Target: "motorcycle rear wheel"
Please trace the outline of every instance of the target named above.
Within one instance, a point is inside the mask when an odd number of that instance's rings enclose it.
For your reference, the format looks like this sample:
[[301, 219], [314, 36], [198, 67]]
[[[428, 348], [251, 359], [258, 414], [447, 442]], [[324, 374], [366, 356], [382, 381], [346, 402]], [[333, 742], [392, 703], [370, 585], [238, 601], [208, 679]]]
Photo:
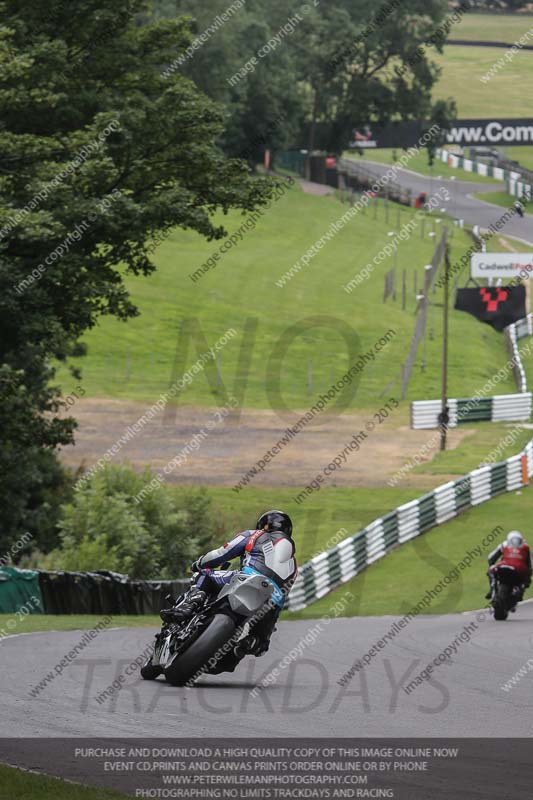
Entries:
[[[232, 637], [236, 629], [235, 622], [225, 614], [216, 614], [207, 627], [185, 652], [176, 656], [170, 665], [166, 667], [164, 672], [166, 680], [174, 686], [182, 686], [196, 676], [209, 661]], [[221, 652], [220, 657], [224, 657]]]
[[510, 587], [504, 584], [499, 584], [494, 602], [494, 618], [498, 621], [503, 621], [507, 619], [509, 611], [510, 599]]

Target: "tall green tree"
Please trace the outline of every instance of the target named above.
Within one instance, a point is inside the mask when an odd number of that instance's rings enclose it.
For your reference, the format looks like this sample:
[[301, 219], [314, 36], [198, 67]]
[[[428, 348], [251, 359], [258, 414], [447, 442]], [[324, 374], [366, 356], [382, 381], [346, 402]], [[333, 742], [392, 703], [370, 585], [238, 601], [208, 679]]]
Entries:
[[[189, 15], [194, 37], [206, 34], [208, 38], [180, 68], [201, 89], [212, 98], [223, 104], [226, 110], [226, 126], [220, 142], [226, 154], [245, 159], [251, 166], [263, 160], [265, 149], [275, 151], [295, 145], [305, 117], [305, 98], [300, 89], [292, 45], [283, 38], [273, 51], [258, 59], [257, 54], [280, 30], [301, 5], [297, 0], [251, 0], [230, 15], [224, 24], [219, 24], [223, 14], [231, 4], [226, 0], [205, 0], [200, 4], [194, 0], [155, 0], [153, 6], [155, 14], [170, 14], [172, 4], [179, 13]], [[243, 79], [230, 80], [255, 56], [257, 61]]]
[[[452, 100], [433, 105], [431, 93], [440, 73], [430, 56], [441, 49], [446, 37], [438, 32], [449, 12], [447, 0], [324, 0], [303, 4], [298, 0], [249, 0], [229, 21], [213, 30], [213, 22], [228, 5], [227, 0], [206, 0], [200, 5], [194, 0], [174, 0], [178, 11], [190, 14], [196, 36], [211, 30], [207, 39], [180, 68], [202, 89], [225, 106], [228, 119], [225, 133], [221, 141], [226, 152], [247, 157], [250, 162], [260, 161], [266, 148], [273, 150], [290, 147], [326, 149], [339, 154], [346, 148], [352, 129], [368, 122], [385, 123], [393, 119], [451, 119], [455, 110]], [[154, 0], [153, 7], [161, 13], [171, 13], [171, 0]], [[243, 77], [232, 82], [231, 78], [255, 57], [257, 61]], [[264, 56], [256, 58], [268, 41], [276, 44]]]
[[212, 222], [213, 212], [235, 208], [250, 210], [267, 199], [270, 187], [266, 179], [251, 180], [244, 162], [227, 159], [216, 144], [224, 129], [224, 113], [178, 70], [163, 76], [163, 68], [187, 48], [191, 40], [190, 23], [179, 17], [146, 23], [147, 5], [141, 0], [3, 0], [0, 4], [0, 342], [0, 406], [10, 419], [0, 433], [0, 529], [11, 539], [27, 528], [30, 497], [47, 483], [48, 461], [40, 456], [72, 441], [74, 421], [58, 416], [59, 390], [53, 387], [53, 363], [80, 351], [79, 338], [104, 313], [126, 320], [137, 313], [124, 286], [123, 274], [148, 275], [155, 269], [148, 251], [155, 235], [180, 225], [210, 239], [223, 237], [223, 227]]
[[[309, 78], [309, 120], [307, 147], [311, 151], [317, 144], [339, 154], [345, 149], [352, 129], [368, 122], [386, 123], [394, 119], [407, 120], [417, 119], [431, 120], [437, 113], [441, 119], [454, 115], [454, 104], [452, 100], [433, 106], [432, 90], [439, 76], [439, 70], [431, 60], [432, 51], [441, 51], [445, 37], [436, 36], [446, 16], [448, 4], [442, 0], [404, 0], [400, 3], [393, 0], [336, 0], [329, 3], [321, 4], [307, 16], [299, 31], [299, 56], [302, 68]], [[318, 123], [322, 123], [322, 138], [317, 140]]]

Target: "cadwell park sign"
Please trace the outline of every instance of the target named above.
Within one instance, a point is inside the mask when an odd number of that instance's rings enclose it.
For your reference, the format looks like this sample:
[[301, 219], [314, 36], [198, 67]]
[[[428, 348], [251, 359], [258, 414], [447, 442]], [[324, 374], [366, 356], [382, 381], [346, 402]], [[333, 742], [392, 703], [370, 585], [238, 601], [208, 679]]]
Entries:
[[512, 279], [528, 273], [533, 274], [533, 253], [474, 253], [471, 258], [471, 278], [495, 278]]

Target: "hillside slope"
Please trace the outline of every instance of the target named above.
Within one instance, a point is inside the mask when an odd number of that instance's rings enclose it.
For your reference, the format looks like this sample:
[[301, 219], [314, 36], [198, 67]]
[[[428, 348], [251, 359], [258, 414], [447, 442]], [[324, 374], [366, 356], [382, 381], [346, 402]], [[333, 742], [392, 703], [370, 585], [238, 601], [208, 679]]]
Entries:
[[[390, 205], [387, 218], [382, 202], [351, 219], [282, 289], [276, 283], [349, 208], [333, 197], [310, 197], [296, 187], [275, 203], [229, 252], [222, 256], [213, 269], [194, 282], [190, 277], [222, 244], [205, 242], [192, 232], [174, 231], [155, 253], [156, 273], [148, 278], [127, 278], [127, 284], [141, 315], [127, 324], [104, 318], [87, 336], [88, 356], [80, 360], [86, 397], [107, 396], [151, 403], [199, 356], [192, 345], [176, 367], [180, 320], [193, 317], [211, 347], [232, 327], [236, 333], [222, 349], [217, 365], [228, 393], [234, 389], [243, 339], [250, 348], [250, 365], [240, 367], [245, 407], [266, 408], [277, 402], [272, 392], [279, 380], [285, 404], [293, 408], [306, 408], [350, 367], [344, 336], [350, 325], [356, 353], [369, 352], [388, 331], [394, 331], [378, 354], [365, 365], [356, 396], [350, 403], [355, 408], [374, 408], [387, 384], [397, 379], [414, 329], [416, 300], [414, 286], [416, 272], [418, 291], [444, 220], [440, 218], [417, 225], [409, 239], [399, 243], [397, 259], [397, 298], [383, 303], [384, 273], [392, 268], [395, 256], [387, 256], [351, 294], [342, 288], [391, 241], [389, 234], [402, 228], [413, 218], [414, 210]], [[503, 337], [462, 312], [451, 314], [450, 371], [450, 396], [466, 396], [478, 389], [506, 359]], [[409, 390], [409, 398], [437, 397], [440, 389], [441, 311], [434, 305], [429, 315], [425, 357], [422, 345]], [[212, 364], [181, 393], [180, 403], [212, 406], [223, 402]], [[452, 264], [472, 245], [465, 232], [453, 230]], [[407, 310], [401, 311], [401, 274], [407, 270]], [[227, 230], [233, 234], [244, 222], [236, 213], [226, 220]], [[73, 385], [65, 372], [60, 375], [65, 391]], [[515, 391], [511, 379], [501, 384], [501, 391]], [[324, 326], [317, 326], [316, 316], [327, 316]], [[210, 368], [214, 387], [205, 380]], [[432, 298], [441, 302], [439, 291]], [[285, 335], [286, 348], [279, 344]]]

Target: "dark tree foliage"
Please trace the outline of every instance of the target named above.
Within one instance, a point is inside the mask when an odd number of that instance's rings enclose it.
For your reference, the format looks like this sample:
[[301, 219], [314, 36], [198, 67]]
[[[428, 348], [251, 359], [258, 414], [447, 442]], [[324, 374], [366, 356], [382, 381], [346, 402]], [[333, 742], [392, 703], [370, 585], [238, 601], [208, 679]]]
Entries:
[[[339, 153], [345, 149], [352, 129], [368, 122], [386, 122], [392, 119], [433, 119], [436, 115], [450, 118], [455, 110], [452, 101], [433, 107], [431, 92], [440, 72], [431, 59], [432, 52], [441, 51], [447, 35], [440, 30], [449, 13], [447, 0], [324, 0], [302, 4], [299, 0], [250, 0], [225, 23], [212, 32], [180, 69], [209, 95], [224, 104], [228, 119], [222, 144], [228, 154], [246, 156], [250, 162], [262, 160], [266, 148], [274, 152], [284, 148], [326, 149]], [[152, 6], [155, 14], [171, 15], [177, 11], [190, 14], [195, 37], [207, 33], [229, 4], [228, 0], [154, 0]], [[232, 77], [255, 57], [257, 61], [241, 80], [232, 82]], [[257, 56], [270, 41], [276, 44], [265, 56]]]
[[148, 250], [155, 235], [176, 226], [194, 230], [209, 239], [222, 237], [224, 230], [211, 222], [214, 211], [235, 208], [250, 210], [266, 200], [270, 190], [266, 179], [251, 180], [244, 162], [227, 160], [216, 143], [224, 131], [224, 113], [179, 71], [164, 76], [161, 70], [187, 47], [191, 39], [188, 21], [178, 18], [148, 22], [146, 5], [139, 0], [5, 0], [0, 3], [0, 361], [0, 528], [4, 540], [13, 539], [31, 523], [32, 508], [53, 484], [63, 483], [50, 459], [57, 446], [72, 441], [74, 420], [58, 416], [59, 391], [53, 387], [53, 363], [80, 352], [79, 337], [105, 313], [125, 320], [137, 313], [123, 283], [124, 272], [148, 276], [154, 269]]
[[[75, 423], [61, 411], [60, 390], [54, 386], [54, 364], [82, 351], [79, 339], [105, 313], [126, 320], [137, 313], [122, 282], [124, 274], [148, 275], [154, 270], [149, 251], [155, 236], [178, 225], [211, 239], [223, 236], [223, 230], [211, 221], [216, 210], [251, 209], [267, 199], [270, 184], [263, 178], [251, 179], [248, 168], [263, 159], [265, 150], [325, 147], [332, 152], [343, 151], [354, 126], [393, 119], [437, 119], [444, 125], [453, 113], [453, 102], [432, 103], [431, 94], [439, 73], [430, 56], [445, 40], [437, 32], [449, 13], [446, 0], [249, 0], [220, 25], [220, 16], [233, 2], [227, 0], [0, 0], [0, 422], [0, 531], [6, 542], [30, 528], [54, 545], [55, 501], [68, 493], [68, 481], [54, 459], [57, 448], [72, 441]], [[196, 37], [206, 34], [200, 46], [184, 58]], [[253, 69], [232, 80], [255, 57]], [[318, 127], [327, 133], [319, 142]]]

